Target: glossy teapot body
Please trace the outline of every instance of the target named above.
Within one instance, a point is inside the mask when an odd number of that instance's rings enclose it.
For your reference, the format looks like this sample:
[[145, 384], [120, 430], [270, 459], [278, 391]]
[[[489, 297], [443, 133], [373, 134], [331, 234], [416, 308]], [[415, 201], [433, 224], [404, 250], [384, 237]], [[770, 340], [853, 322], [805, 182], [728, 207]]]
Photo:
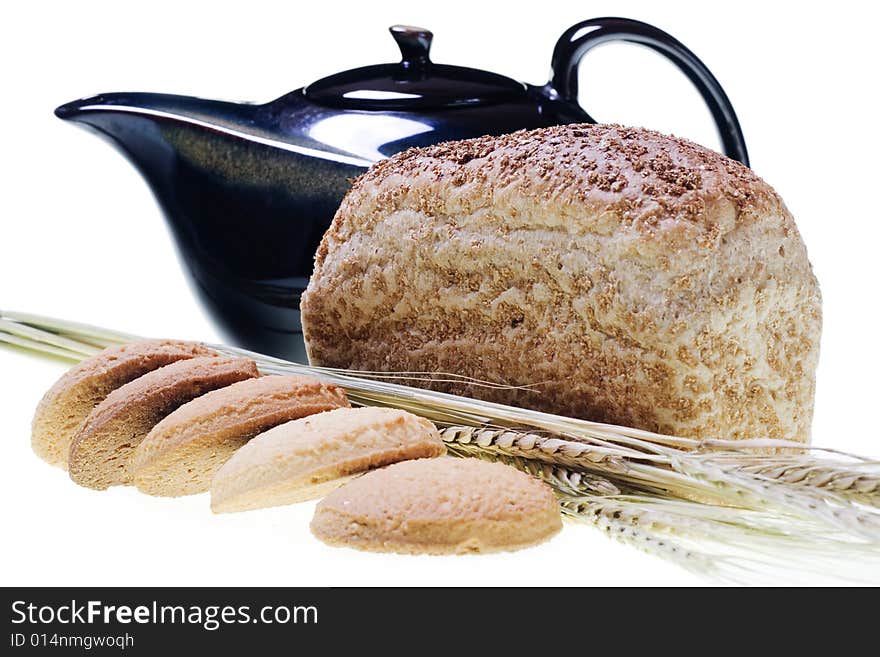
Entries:
[[167, 218], [195, 290], [229, 340], [244, 347], [297, 360], [304, 360], [298, 306], [312, 270], [314, 253], [352, 179], [364, 172], [372, 163], [406, 149], [445, 141], [592, 120], [577, 102], [576, 64], [589, 48], [611, 38], [639, 41], [669, 55], [696, 83], [713, 112], [728, 154], [747, 163], [746, 149], [731, 105], [710, 72], [682, 45], [656, 28], [623, 19], [599, 19], [574, 26], [560, 38], [553, 56], [554, 77], [547, 85], [533, 86], [474, 69], [436, 65], [429, 61], [430, 32], [398, 25], [391, 29], [402, 51], [401, 63], [367, 67], [337, 74], [265, 104], [240, 104], [169, 95], [132, 93], [105, 94], [65, 104], [56, 110], [58, 117], [75, 120], [109, 138], [129, 157], [151, 186]]

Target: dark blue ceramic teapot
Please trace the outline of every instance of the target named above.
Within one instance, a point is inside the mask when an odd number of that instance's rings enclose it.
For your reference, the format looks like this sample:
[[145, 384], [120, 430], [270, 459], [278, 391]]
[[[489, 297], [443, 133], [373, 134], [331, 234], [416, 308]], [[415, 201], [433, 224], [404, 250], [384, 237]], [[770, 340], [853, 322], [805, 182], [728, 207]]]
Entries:
[[695, 55], [670, 35], [645, 23], [619, 18], [600, 18], [573, 25], [559, 38], [552, 56], [552, 79], [537, 87], [486, 71], [432, 63], [429, 56], [432, 33], [419, 27], [395, 26], [390, 29], [401, 51], [401, 62], [363, 67], [332, 75], [265, 104], [243, 104], [150, 93], [111, 93], [75, 101], [56, 108], [56, 116], [84, 124], [109, 138], [138, 168], [152, 188], [170, 224], [196, 291], [230, 340], [242, 346], [280, 356], [303, 359], [298, 306], [312, 269], [314, 253], [351, 181], [374, 162], [404, 149], [445, 141], [574, 122], [594, 122], [577, 101], [577, 67], [582, 56], [595, 46], [613, 39], [639, 43], [666, 55], [690, 78], [705, 99], [715, 119], [726, 155], [748, 164], [746, 148], [734, 110], [717, 80]]

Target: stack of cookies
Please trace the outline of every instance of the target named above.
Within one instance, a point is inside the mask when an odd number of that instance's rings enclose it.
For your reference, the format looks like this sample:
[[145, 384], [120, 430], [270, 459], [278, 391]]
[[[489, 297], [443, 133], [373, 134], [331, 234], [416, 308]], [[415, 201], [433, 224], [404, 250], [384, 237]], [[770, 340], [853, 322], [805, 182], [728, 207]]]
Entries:
[[430, 421], [399, 409], [373, 407], [351, 408], [343, 389], [309, 376], [261, 376], [254, 361], [246, 358], [225, 358], [200, 344], [165, 340], [148, 340], [110, 348], [70, 369], [46, 394], [34, 414], [32, 441], [34, 451], [46, 461], [66, 468], [75, 483], [98, 490], [129, 484], [150, 495], [173, 497], [210, 491], [212, 509], [219, 514], [284, 505], [329, 495], [319, 504], [311, 527], [316, 536], [332, 545], [348, 545], [362, 549], [411, 553], [463, 553], [515, 549], [545, 540], [561, 529], [560, 513], [551, 489], [537, 479], [507, 466], [468, 459], [443, 458], [447, 452], [436, 427]]

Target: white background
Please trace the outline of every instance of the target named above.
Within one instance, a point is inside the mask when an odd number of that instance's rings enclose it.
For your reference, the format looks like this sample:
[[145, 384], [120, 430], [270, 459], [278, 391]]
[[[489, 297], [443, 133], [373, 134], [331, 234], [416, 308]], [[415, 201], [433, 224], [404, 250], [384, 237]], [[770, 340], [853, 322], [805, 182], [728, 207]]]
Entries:
[[[877, 316], [880, 132], [876, 123], [877, 17], [864, 10], [870, 3], [836, 2], [831, 9], [804, 3], [616, 2], [541, 3], [415, 2], [301, 3], [291, 2], [189, 3], [154, 1], [149, 3], [7, 3], [0, 12], [0, 58], [3, 62], [0, 236], [0, 307], [49, 314], [147, 335], [211, 340], [218, 337], [186, 286], [164, 223], [145, 184], [121, 156], [96, 137], [54, 118], [51, 109], [65, 101], [105, 91], [159, 91], [231, 99], [268, 100], [325, 75], [354, 66], [396, 60], [397, 50], [386, 30], [393, 23], [419, 24], [435, 31], [434, 61], [484, 68], [532, 83], [545, 82], [554, 40], [572, 23], [600, 15], [622, 15], [651, 22], [678, 37], [710, 66], [734, 102], [747, 138], [754, 169], [780, 192], [798, 221], [823, 291], [825, 319], [813, 442], [879, 457]], [[0, 348], [0, 497], [5, 505], [0, 582], [5, 585], [66, 585], [619, 584], [696, 584], [700, 581], [670, 565], [610, 541], [592, 528], [569, 526], [549, 544], [519, 553], [464, 558], [394, 557], [323, 547], [307, 530], [313, 504], [213, 517], [205, 495], [179, 500], [151, 499], [124, 488], [98, 493], [75, 487], [63, 472], [43, 464], [29, 450], [29, 421], [39, 397], [63, 371], [62, 365]], [[581, 72], [582, 101], [596, 119], [653, 127], [716, 146], [711, 120], [686, 80], [652, 52], [614, 44], [590, 54]]]

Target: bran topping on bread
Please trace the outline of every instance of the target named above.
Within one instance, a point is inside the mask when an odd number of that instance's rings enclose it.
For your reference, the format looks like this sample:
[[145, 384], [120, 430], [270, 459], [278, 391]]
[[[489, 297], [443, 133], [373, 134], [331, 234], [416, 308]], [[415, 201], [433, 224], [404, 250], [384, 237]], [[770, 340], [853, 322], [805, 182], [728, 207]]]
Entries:
[[315, 270], [302, 300], [302, 322], [310, 361], [316, 365], [376, 371], [447, 372], [522, 388], [485, 388], [458, 382], [413, 382], [418, 385], [556, 413], [692, 437], [809, 439], [821, 323], [821, 296], [794, 219], [775, 191], [745, 166], [692, 143], [647, 130], [614, 126], [569, 125], [413, 149], [378, 163], [358, 179], [342, 203], [317, 252]]
[[[649, 130], [613, 125], [561, 125], [532, 131], [524, 130], [505, 135], [442, 143], [428, 147], [408, 150], [377, 163], [358, 179], [346, 202], [356, 204], [367, 200], [357, 191], [379, 182], [390, 183], [371, 203], [385, 213], [401, 201], [411, 204], [420, 184], [408, 184], [425, 178], [448, 181], [451, 186], [488, 185], [495, 189], [513, 187], [524, 196], [557, 203], [600, 204], [646, 232], [656, 229], [661, 221], [678, 220], [698, 224], [710, 233], [718, 229], [707, 208], [720, 201], [732, 203], [742, 219], [758, 213], [785, 208], [775, 191], [745, 165], [688, 141]], [[423, 210], [438, 209], [433, 198], [423, 196], [416, 205]]]

